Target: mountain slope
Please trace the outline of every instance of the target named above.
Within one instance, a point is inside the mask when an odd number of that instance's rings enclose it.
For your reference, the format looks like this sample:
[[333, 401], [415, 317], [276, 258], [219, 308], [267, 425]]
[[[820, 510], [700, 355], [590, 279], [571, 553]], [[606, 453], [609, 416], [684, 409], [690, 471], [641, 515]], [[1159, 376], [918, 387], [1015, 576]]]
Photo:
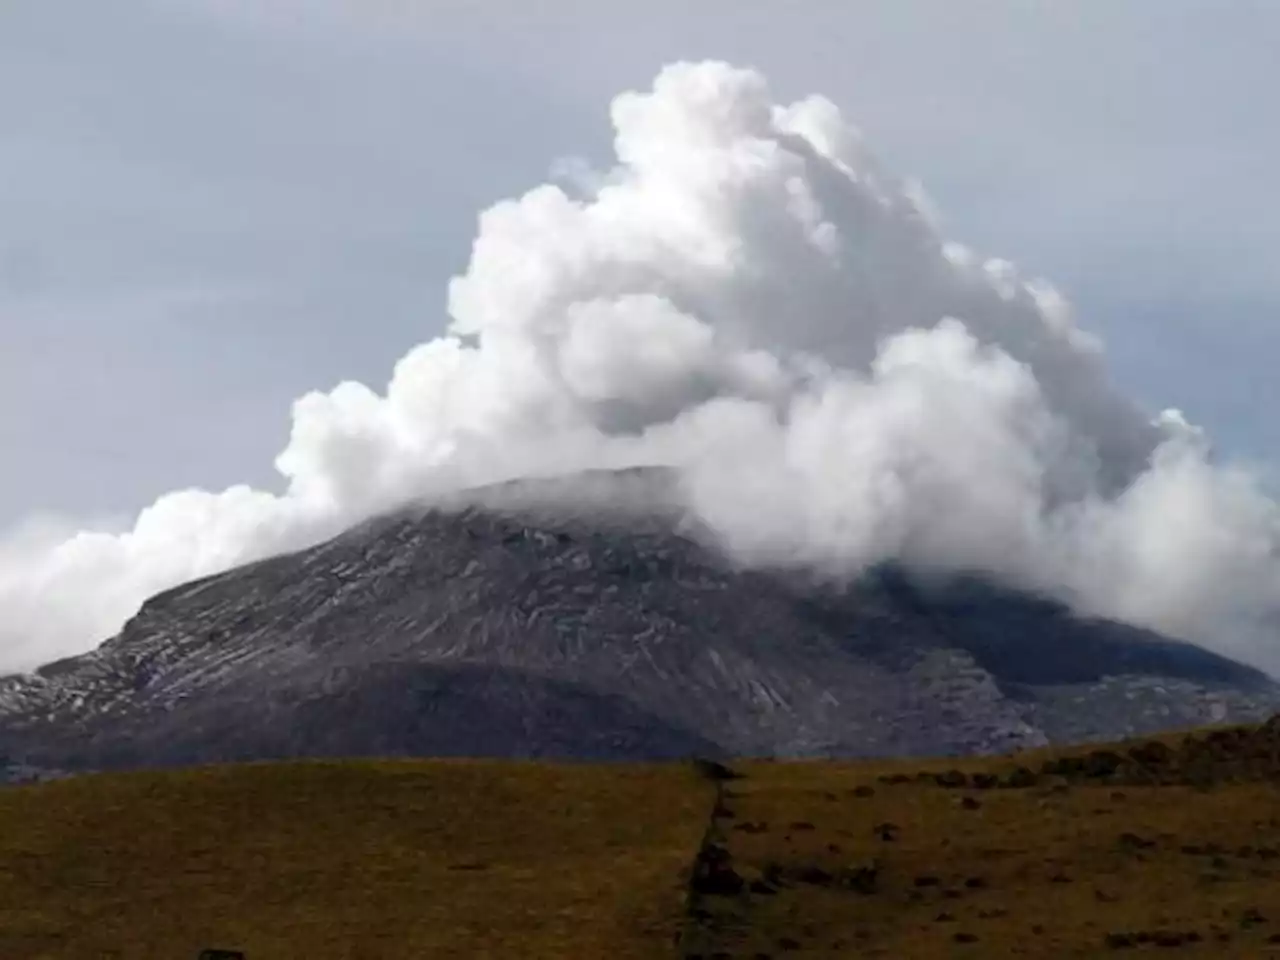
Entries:
[[1054, 603], [969, 580], [924, 587], [898, 571], [881, 569], [846, 590], [822, 589], [796, 574], [735, 569], [670, 507], [663, 472], [631, 471], [497, 488], [445, 508], [382, 518], [315, 547], [186, 585], [149, 600], [122, 631], [91, 653], [0, 681], [0, 753], [37, 766], [91, 768], [324, 755], [446, 755], [656, 758], [691, 754], [846, 756], [990, 752], [1060, 741], [1115, 737], [1170, 727], [1262, 718], [1280, 701], [1276, 686], [1263, 674], [1196, 648], [1114, 623], [1078, 620]]

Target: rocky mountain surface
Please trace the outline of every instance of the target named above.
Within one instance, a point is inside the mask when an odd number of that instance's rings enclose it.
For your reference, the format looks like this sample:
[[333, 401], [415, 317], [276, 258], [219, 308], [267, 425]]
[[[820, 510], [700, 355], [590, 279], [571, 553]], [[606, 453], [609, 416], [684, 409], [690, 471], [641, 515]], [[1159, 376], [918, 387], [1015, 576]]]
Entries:
[[77, 770], [303, 756], [406, 755], [635, 759], [703, 755], [842, 756], [964, 754], [1129, 735], [1189, 725], [1260, 720], [1280, 706], [1280, 689], [1266, 675], [1193, 646], [1117, 623], [1077, 619], [1056, 603], [968, 579], [923, 585], [897, 569], [879, 569], [846, 588], [819, 587], [801, 574], [737, 568], [671, 507], [660, 471], [629, 471], [497, 488], [427, 512], [405, 512], [361, 525], [326, 543], [175, 588], [148, 601], [120, 632], [90, 653], [0, 680], [0, 753], [22, 769]]

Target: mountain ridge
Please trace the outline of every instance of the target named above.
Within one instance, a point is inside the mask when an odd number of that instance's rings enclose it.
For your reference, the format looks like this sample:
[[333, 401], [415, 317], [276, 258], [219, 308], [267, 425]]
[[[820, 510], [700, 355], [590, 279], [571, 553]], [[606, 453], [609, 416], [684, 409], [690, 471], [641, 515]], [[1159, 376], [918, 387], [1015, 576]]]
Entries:
[[93, 651], [0, 680], [0, 751], [35, 767], [88, 769], [332, 755], [454, 755], [658, 759], [684, 755], [812, 757], [990, 753], [1071, 741], [1112, 739], [1180, 726], [1263, 719], [1280, 704], [1280, 688], [1263, 673], [1179, 641], [1121, 624], [1076, 618], [1061, 604], [964, 577], [929, 583], [893, 567], [879, 567], [848, 586], [820, 585], [802, 571], [742, 569], [675, 508], [670, 471], [633, 470], [492, 486], [436, 507], [379, 516], [315, 546], [175, 587], [148, 600], [122, 630]]

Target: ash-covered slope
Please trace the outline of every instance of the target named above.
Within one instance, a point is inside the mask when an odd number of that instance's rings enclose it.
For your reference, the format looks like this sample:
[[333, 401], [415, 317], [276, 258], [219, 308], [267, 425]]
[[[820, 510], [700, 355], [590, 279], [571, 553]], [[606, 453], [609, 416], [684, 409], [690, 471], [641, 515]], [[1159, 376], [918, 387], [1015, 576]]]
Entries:
[[1056, 741], [1111, 737], [1189, 724], [1262, 718], [1280, 704], [1277, 687], [1259, 672], [1192, 647], [1114, 623], [1077, 620], [1056, 604], [971, 581], [922, 587], [897, 571], [881, 570], [843, 591], [817, 588], [795, 575], [734, 569], [669, 507], [664, 473], [632, 471], [497, 488], [454, 507], [372, 521], [322, 545], [199, 581], [155, 597], [116, 635], [90, 654], [50, 664], [34, 674], [0, 679], [0, 753], [35, 767], [76, 769], [303, 756], [379, 754], [659, 758], [699, 754], [845, 756], [995, 751]]

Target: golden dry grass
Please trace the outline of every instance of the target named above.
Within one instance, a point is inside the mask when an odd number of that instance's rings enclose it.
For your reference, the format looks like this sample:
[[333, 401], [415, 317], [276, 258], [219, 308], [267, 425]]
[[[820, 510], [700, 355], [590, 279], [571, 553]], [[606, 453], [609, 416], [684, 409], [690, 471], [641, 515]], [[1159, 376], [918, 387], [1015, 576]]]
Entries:
[[537, 958], [668, 957], [680, 926], [687, 870], [707, 822], [713, 789], [685, 766], [609, 766], [407, 761], [226, 766], [183, 771], [94, 776], [0, 791], [0, 959], [184, 960], [211, 946], [244, 950], [250, 960], [452, 957]]
[[[1280, 955], [1280, 791], [1274, 781], [1253, 778], [1204, 786], [1111, 784], [1044, 777], [1035, 786], [1019, 789], [947, 789], [925, 778], [886, 784], [881, 777], [912, 771], [1006, 772], [1017, 763], [1037, 767], [1050, 753], [1005, 760], [901, 764], [761, 763], [742, 766], [746, 778], [730, 783], [718, 831], [736, 874], [755, 887], [736, 895], [702, 897], [702, 937], [690, 942], [689, 955], [737, 957], [836, 957], [949, 958], [1125, 956], [1150, 951], [1177, 956], [1255, 958]], [[874, 890], [856, 889], [874, 865]]]
[[[1280, 733], [1279, 721], [1267, 728], [1166, 736], [1167, 749], [1109, 747], [1116, 769], [1100, 773], [1079, 765], [1088, 749], [955, 762], [747, 763], [717, 797], [706, 767], [432, 761], [267, 764], [92, 777], [0, 791], [0, 958], [192, 958], [205, 946], [246, 950], [248, 960], [423, 957], [694, 958], [884, 957], [888, 958], [1093, 957], [1139, 954], [1238, 958], [1280, 957]], [[733, 880], [724, 890], [700, 882], [688, 916], [685, 884], [697, 859], [723, 865], [698, 876]], [[932, 774], [951, 769], [963, 785], [939, 783]], [[1007, 774], [1020, 766], [1029, 771], [1015, 787]], [[1069, 765], [1066, 774], [1041, 770], [1045, 762]]]

